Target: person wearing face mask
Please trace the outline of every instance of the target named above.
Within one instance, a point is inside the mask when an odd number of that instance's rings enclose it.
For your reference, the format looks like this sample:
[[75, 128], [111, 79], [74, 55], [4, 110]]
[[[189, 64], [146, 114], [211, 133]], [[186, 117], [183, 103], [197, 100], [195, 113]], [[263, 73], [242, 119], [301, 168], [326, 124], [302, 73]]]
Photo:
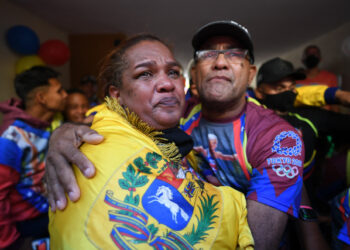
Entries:
[[326, 85], [330, 87], [337, 87], [338, 85], [337, 77], [335, 74], [325, 70], [321, 70], [318, 66], [322, 58], [321, 57], [321, 52], [319, 47], [315, 45], [310, 45], [305, 48], [302, 59], [302, 63], [304, 64], [306, 68], [305, 73], [306, 73], [306, 77], [305, 79], [301, 79], [297, 81], [297, 84], [304, 85], [321, 84]]
[[296, 102], [297, 93], [295, 89], [295, 81], [300, 80], [305, 78], [305, 74], [299, 71], [295, 71], [293, 65], [289, 62], [281, 59], [277, 57], [266, 62], [262, 64], [258, 72], [257, 79], [257, 87], [255, 91], [255, 97], [259, 100], [269, 108], [277, 111], [282, 112], [290, 111], [294, 106], [295, 100]]
[[316, 153], [316, 145], [320, 145], [320, 138], [326, 137], [327, 135], [331, 135], [335, 138], [342, 138], [342, 140], [338, 140], [339, 145], [344, 142], [344, 135], [349, 134], [350, 116], [328, 111], [315, 107], [295, 107], [297, 92], [295, 88], [296, 81], [304, 79], [306, 76], [301, 72], [295, 71], [293, 66], [290, 62], [277, 57], [262, 64], [258, 72], [257, 79], [257, 87], [255, 90], [256, 99], [269, 108], [274, 110], [302, 133], [306, 150], [305, 154], [304, 173], [304, 179], [310, 175], [313, 169]]
[[[298, 72], [294, 71], [293, 65], [289, 62], [278, 58], [274, 58], [262, 64], [258, 72], [257, 81], [257, 87], [255, 90], [255, 95], [258, 100], [269, 108], [274, 110], [283, 118], [296, 128], [302, 135], [305, 147], [304, 175], [303, 176], [312, 204], [323, 204], [320, 199], [324, 201], [328, 201], [348, 186], [347, 179], [347, 162], [350, 158], [348, 141], [349, 143], [350, 116], [314, 107], [294, 107], [295, 97], [295, 81], [306, 76]], [[326, 137], [330, 135], [333, 137], [336, 147], [336, 153], [330, 158], [325, 160], [325, 156], [329, 149]], [[315, 171], [322, 172], [322, 175], [311, 175]], [[322, 170], [319, 168], [322, 164]]]
[[[318, 201], [315, 197], [316, 192], [326, 195], [330, 198], [336, 195], [341, 189], [346, 187], [346, 160], [348, 151], [338, 152], [338, 155], [329, 160], [326, 169], [327, 175], [324, 175], [322, 181], [316, 178], [309, 178], [316, 169], [317, 163], [324, 159], [324, 154], [328, 149], [328, 144], [324, 143], [327, 135], [331, 135], [336, 138], [342, 137], [342, 140], [337, 140], [338, 144], [345, 144], [349, 140], [350, 120], [350, 116], [328, 111], [315, 107], [295, 107], [297, 92], [295, 88], [295, 81], [304, 79], [305, 75], [299, 71], [295, 71], [292, 63], [279, 58], [274, 58], [262, 64], [258, 72], [257, 79], [257, 87], [254, 92], [256, 99], [269, 108], [273, 110], [297, 129], [301, 133], [305, 147], [304, 176], [303, 176], [307, 190], [311, 200], [311, 204], [307, 199], [302, 198], [302, 204], [308, 206]], [[303, 222], [298, 224], [302, 236], [307, 234], [309, 238], [304, 238], [304, 245], [312, 244], [309, 237], [321, 237], [316, 223]], [[320, 189], [321, 183], [328, 183]], [[337, 161], [337, 166], [333, 163]], [[304, 192], [303, 196], [307, 196]], [[333, 192], [329, 193], [330, 189]], [[342, 173], [337, 175], [336, 173]]]
[[306, 176], [308, 168], [306, 167], [312, 163], [314, 157], [313, 150], [315, 146], [318, 131], [315, 129], [313, 124], [300, 119], [296, 116], [289, 116], [289, 112], [295, 111], [294, 105], [297, 95], [295, 88], [295, 80], [305, 79], [305, 74], [295, 71], [292, 64], [279, 58], [275, 58], [262, 64], [258, 72], [257, 79], [257, 87], [254, 94], [256, 99], [268, 108], [273, 110], [285, 119], [300, 131], [302, 131], [304, 141], [306, 141], [305, 146], [304, 177]]

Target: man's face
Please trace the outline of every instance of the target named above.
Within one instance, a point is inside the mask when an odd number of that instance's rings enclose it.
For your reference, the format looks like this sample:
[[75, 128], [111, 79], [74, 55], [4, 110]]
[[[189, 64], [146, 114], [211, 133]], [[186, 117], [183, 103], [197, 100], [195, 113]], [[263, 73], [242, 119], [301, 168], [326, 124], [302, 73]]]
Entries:
[[321, 57], [319, 49], [311, 47], [312, 48], [308, 48], [305, 52], [305, 55], [303, 56], [308, 57], [306, 56], [312, 55], [317, 56], [315, 57], [319, 58]]
[[315, 47], [308, 47], [304, 52], [302, 60], [303, 64], [305, 65], [307, 69], [312, 69], [318, 66], [319, 63], [321, 59], [321, 54], [319, 49]]
[[261, 102], [269, 108], [277, 111], [284, 112], [289, 111], [293, 108], [295, 100], [297, 94], [295, 88], [295, 84], [293, 80], [289, 78], [286, 78], [277, 83], [271, 84], [263, 83], [258, 86], [256, 93], [256, 97], [261, 100]]
[[[196, 62], [194, 82], [197, 84], [197, 87], [200, 98], [204, 105], [210, 105], [220, 107], [224, 107], [228, 104], [235, 104], [244, 101], [246, 89], [254, 78], [256, 71], [256, 67], [250, 64], [248, 60], [244, 58], [240, 58], [233, 63], [220, 53], [216, 59], [209, 62], [205, 60]], [[237, 48], [241, 48], [238, 42], [231, 37], [219, 36], [211, 38], [202, 46], [201, 50], [221, 50]]]
[[49, 85], [46, 91], [44, 92], [43, 97], [43, 105], [49, 110], [55, 112], [62, 111], [64, 110], [67, 97], [67, 93], [66, 92], [63, 88], [60, 82], [55, 78], [51, 78], [48, 80], [49, 84]]
[[259, 92], [259, 95], [256, 96], [260, 99], [264, 99], [264, 96], [265, 94], [272, 95], [278, 94], [287, 91], [295, 91], [295, 84], [293, 80], [289, 78], [285, 78], [277, 83], [271, 84], [264, 83], [260, 84], [257, 88], [257, 92]]
[[[156, 129], [166, 129], [176, 126], [182, 114], [184, 106], [184, 80], [181, 74], [181, 67], [174, 58], [170, 50], [164, 45], [157, 41], [143, 41], [127, 50], [125, 55], [128, 67], [124, 71], [122, 77], [122, 86], [120, 90], [116, 90], [114, 96], [117, 96], [119, 103], [126, 106], [132, 111], [136, 113], [141, 119]], [[113, 96], [113, 90], [110, 89], [111, 96]]]
[[65, 116], [68, 121], [75, 122], [83, 122], [85, 117], [85, 114], [89, 108], [89, 104], [88, 100], [86, 96], [80, 93], [73, 93], [68, 95], [65, 111]]
[[213, 138], [211, 139], [209, 139], [209, 148], [213, 150], [215, 150], [217, 146], [217, 139]]

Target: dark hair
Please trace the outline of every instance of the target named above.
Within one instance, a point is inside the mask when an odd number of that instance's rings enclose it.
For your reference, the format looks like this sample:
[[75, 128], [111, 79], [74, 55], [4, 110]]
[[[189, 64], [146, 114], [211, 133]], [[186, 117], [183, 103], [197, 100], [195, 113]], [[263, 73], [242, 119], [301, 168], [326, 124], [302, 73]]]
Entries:
[[128, 67], [128, 63], [125, 58], [125, 53], [132, 47], [143, 41], [157, 41], [161, 43], [171, 50], [169, 46], [163, 41], [159, 38], [153, 35], [149, 34], [140, 34], [129, 38], [125, 40], [109, 53], [103, 60], [101, 68], [99, 73], [98, 78], [99, 89], [104, 91], [104, 95], [107, 96], [109, 95], [108, 87], [112, 85], [118, 88], [122, 87], [122, 74], [124, 70]]
[[47, 67], [41, 66], [35, 66], [30, 69], [23, 72], [16, 76], [15, 80], [14, 81], [16, 93], [26, 104], [28, 94], [33, 90], [36, 88], [43, 86], [48, 86], [49, 84], [48, 80], [51, 78], [57, 78], [60, 74], [52, 69]]
[[74, 94], [78, 93], [83, 95], [86, 96], [86, 94], [81, 90], [76, 88], [72, 88], [66, 91], [68, 95], [73, 94]]
[[92, 75], [85, 75], [85, 76], [81, 78], [80, 83], [80, 85], [84, 85], [89, 83], [93, 83], [91, 84], [96, 85], [97, 83], [96, 77]]
[[307, 46], [304, 50], [304, 54], [306, 54], [309, 49], [316, 49], [320, 55], [321, 53], [321, 52], [320, 48], [316, 45], [311, 45]]

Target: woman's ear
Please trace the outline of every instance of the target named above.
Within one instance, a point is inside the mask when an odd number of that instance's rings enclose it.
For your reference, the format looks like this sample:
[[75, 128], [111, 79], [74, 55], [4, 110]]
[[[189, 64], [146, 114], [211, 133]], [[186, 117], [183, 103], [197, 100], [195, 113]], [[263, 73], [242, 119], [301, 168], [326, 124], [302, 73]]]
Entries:
[[120, 95], [120, 89], [119, 89], [116, 87], [112, 85], [111, 84], [108, 88], [108, 92], [110, 97], [116, 98], [120, 104], [121, 105], [123, 105], [121, 96]]

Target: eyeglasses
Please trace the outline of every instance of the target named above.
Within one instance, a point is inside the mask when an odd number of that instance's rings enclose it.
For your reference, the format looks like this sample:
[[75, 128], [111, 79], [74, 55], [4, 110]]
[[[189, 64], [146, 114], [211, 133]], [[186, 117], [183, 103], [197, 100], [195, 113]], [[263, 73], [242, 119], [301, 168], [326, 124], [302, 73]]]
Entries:
[[201, 50], [196, 52], [196, 60], [202, 62], [212, 62], [216, 60], [220, 54], [223, 54], [225, 58], [229, 60], [232, 63], [236, 63], [241, 62], [241, 59], [245, 59], [249, 60], [248, 50], [244, 49], [236, 48], [232, 49], [222, 50]]

